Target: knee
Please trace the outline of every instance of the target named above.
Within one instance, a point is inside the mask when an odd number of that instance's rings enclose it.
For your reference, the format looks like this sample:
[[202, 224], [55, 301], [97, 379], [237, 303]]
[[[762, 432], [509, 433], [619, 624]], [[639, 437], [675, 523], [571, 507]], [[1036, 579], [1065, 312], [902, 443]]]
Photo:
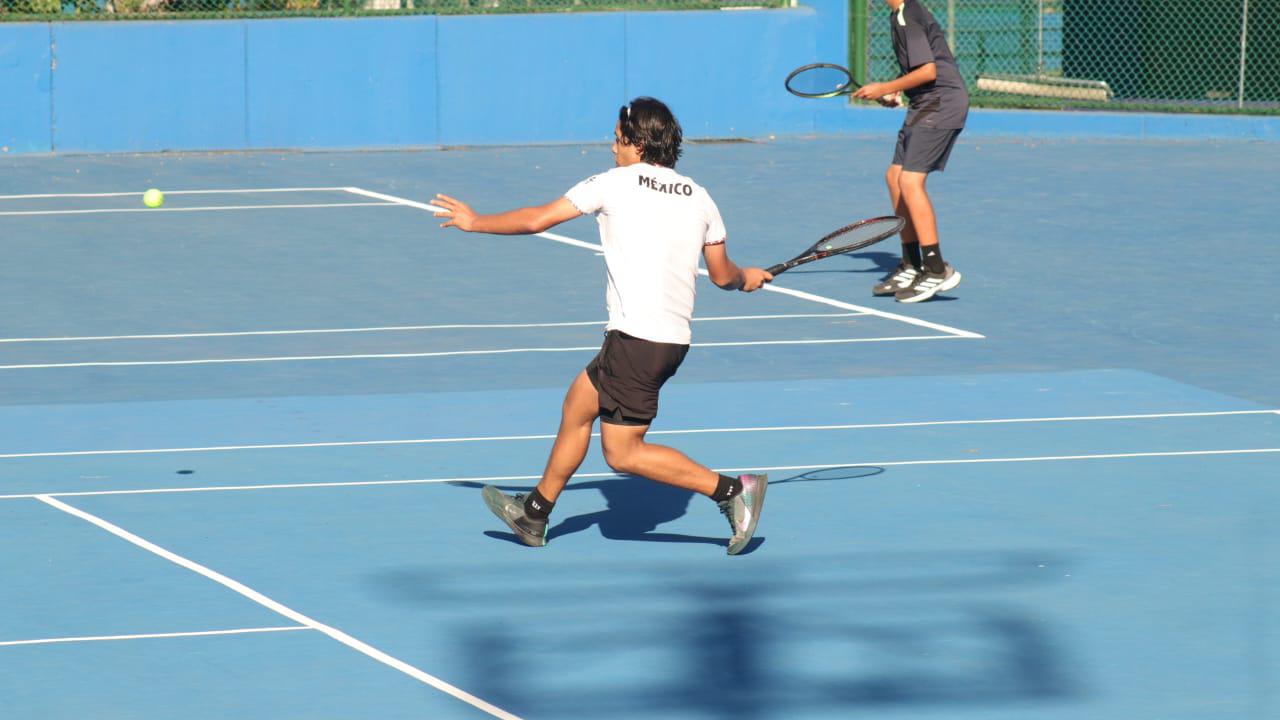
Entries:
[[925, 186], [926, 175], [921, 173], [904, 173], [899, 174], [897, 181], [897, 185], [900, 191], [905, 195], [917, 195], [924, 192]]
[[622, 474], [632, 474], [635, 467], [634, 459], [635, 455], [633, 448], [614, 444], [604, 443], [602, 448], [605, 461], [611, 469]]
[[913, 173], [902, 173], [902, 177], [897, 180], [897, 191], [901, 192], [903, 197], [910, 199], [924, 195], [924, 175]]
[[886, 185], [892, 190], [898, 189], [901, 175], [901, 167], [896, 165], [891, 165], [886, 172], [885, 177]]

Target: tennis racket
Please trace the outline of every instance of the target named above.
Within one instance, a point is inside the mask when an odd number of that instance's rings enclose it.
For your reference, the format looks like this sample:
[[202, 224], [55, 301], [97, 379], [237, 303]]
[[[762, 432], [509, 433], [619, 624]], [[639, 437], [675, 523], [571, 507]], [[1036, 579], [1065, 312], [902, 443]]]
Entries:
[[785, 87], [791, 94], [805, 98], [829, 98], [854, 92], [861, 86], [847, 69], [839, 65], [827, 63], [812, 63], [793, 70], [786, 78]]
[[[828, 63], [815, 63], [800, 67], [790, 73], [785, 82], [786, 89], [794, 95], [804, 98], [829, 98], [853, 93], [863, 85], [844, 67]], [[885, 107], [897, 107], [903, 105], [905, 101], [901, 93], [895, 93], [874, 101]]]
[[897, 216], [884, 216], [864, 220], [841, 228], [825, 236], [802, 253], [783, 263], [767, 268], [767, 272], [774, 276], [800, 265], [829, 257], [862, 249], [895, 235], [905, 226], [905, 220]]

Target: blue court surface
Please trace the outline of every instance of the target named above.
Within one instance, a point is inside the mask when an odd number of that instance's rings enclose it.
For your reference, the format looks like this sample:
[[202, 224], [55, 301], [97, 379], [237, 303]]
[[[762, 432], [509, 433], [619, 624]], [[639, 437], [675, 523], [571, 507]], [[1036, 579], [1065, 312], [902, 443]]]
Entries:
[[[690, 358], [667, 388], [651, 437], [724, 472], [769, 472], [772, 484], [754, 545], [742, 557], [725, 556], [726, 523], [708, 499], [612, 472], [594, 449], [555, 509], [548, 548], [522, 547], [482, 506], [479, 485], [531, 488], [543, 467], [567, 384], [599, 348], [605, 279], [594, 222], [580, 218], [541, 237], [493, 237], [440, 229], [427, 204], [440, 191], [487, 211], [545, 202], [613, 162], [605, 145], [402, 152], [23, 157], [0, 160], [0, 703], [4, 719], [550, 718], [711, 720], [974, 719], [1202, 720], [1280, 718], [1280, 256], [1274, 188], [1280, 145], [962, 138], [947, 172], [930, 180], [947, 258], [965, 277], [948, 296], [912, 306], [870, 296], [870, 287], [897, 261], [893, 243], [793, 270], [759, 294], [726, 293], [701, 280]], [[882, 175], [892, 147], [886, 138], [811, 138], [690, 145], [680, 167], [712, 191], [730, 229], [730, 254], [742, 264], [773, 265], [845, 222], [886, 212]], [[163, 209], [145, 210], [139, 193], [150, 186], [168, 192]]]

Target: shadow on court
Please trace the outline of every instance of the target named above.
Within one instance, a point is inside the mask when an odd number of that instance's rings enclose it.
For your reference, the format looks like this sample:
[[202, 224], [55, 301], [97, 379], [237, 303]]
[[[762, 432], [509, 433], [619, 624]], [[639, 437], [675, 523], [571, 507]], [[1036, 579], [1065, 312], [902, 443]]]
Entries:
[[[1026, 599], [1025, 591], [1053, 582], [1036, 567], [1064, 560], [1015, 552], [970, 553], [941, 551], [786, 559], [750, 574], [704, 565], [692, 569], [657, 563], [573, 573], [502, 575], [500, 597], [486, 599], [484, 573], [431, 578], [430, 603], [468, 602], [469, 618], [453, 627], [461, 654], [458, 670], [471, 689], [495, 704], [528, 717], [656, 718], [669, 715], [714, 720], [761, 720], [792, 717], [841, 718], [856, 713], [913, 709], [939, 712], [1015, 706], [1031, 711], [1076, 699], [1085, 684], [1072, 669], [1061, 626]], [[558, 623], [535, 608], [513, 608], [509, 598], [544, 597], [549, 581], [554, 584], [555, 615], [571, 619]], [[520, 624], [518, 633], [504, 620], [513, 612], [542, 620]]]
[[[696, 493], [634, 476], [621, 476], [621, 478], [569, 483], [564, 492], [598, 490], [605, 499], [606, 509], [569, 517], [550, 527], [547, 534], [548, 541], [597, 527], [602, 537], [608, 540], [726, 545], [726, 538], [663, 532], [656, 532], [659, 527], [685, 515]], [[882, 474], [885, 469], [877, 467], [848, 466], [819, 469], [770, 480], [770, 486], [791, 483], [856, 479]], [[495, 530], [485, 530], [485, 536], [517, 544], [521, 544], [514, 534]], [[740, 554], [750, 554], [764, 542], [764, 536], [756, 536]], [[448, 484], [477, 490], [483, 486], [479, 483], [460, 481]], [[507, 492], [528, 492], [528, 486], [498, 486]]]

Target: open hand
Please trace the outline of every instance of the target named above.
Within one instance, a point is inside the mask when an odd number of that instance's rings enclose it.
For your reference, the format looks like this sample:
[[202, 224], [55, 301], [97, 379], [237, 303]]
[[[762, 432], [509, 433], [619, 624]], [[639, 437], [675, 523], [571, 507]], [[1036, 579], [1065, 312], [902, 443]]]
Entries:
[[443, 194], [436, 194], [433, 204], [443, 209], [434, 213], [436, 218], [448, 218], [445, 222], [441, 224], [441, 228], [454, 227], [464, 231], [471, 231], [476, 215], [472, 208], [463, 202]]

